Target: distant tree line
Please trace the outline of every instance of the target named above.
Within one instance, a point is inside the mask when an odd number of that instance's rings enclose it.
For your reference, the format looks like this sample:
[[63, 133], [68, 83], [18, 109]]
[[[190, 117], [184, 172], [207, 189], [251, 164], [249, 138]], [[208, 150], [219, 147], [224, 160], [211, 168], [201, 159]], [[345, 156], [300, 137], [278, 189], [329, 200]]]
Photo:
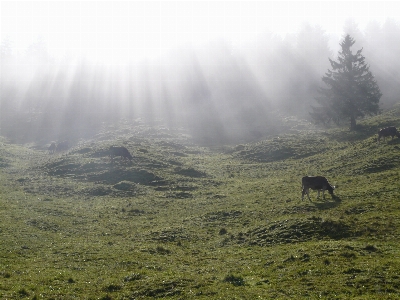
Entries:
[[[47, 54], [45, 41], [40, 39], [22, 54], [16, 54], [11, 40], [5, 39], [1, 42], [1, 71], [0, 134], [19, 142], [44, 142], [92, 136], [105, 124], [140, 118], [149, 123], [161, 120], [169, 127], [183, 127], [189, 130], [197, 141], [208, 143], [235, 143], [248, 141], [279, 131], [279, 115], [294, 115], [300, 118], [310, 118], [311, 107], [318, 104], [316, 98], [324, 75], [331, 66], [328, 59], [335, 59], [336, 49], [331, 49], [329, 37], [321, 27], [304, 24], [297, 34], [282, 37], [266, 32], [245, 48], [237, 48], [225, 41], [214, 41], [200, 49], [178, 49], [162, 58], [116, 66], [111, 66], [95, 64], [84, 58], [67, 57], [56, 59]], [[388, 106], [398, 101], [400, 76], [400, 61], [394, 58], [400, 47], [400, 25], [390, 20], [383, 25], [370, 23], [362, 33], [354, 23], [347, 24], [346, 32], [356, 40], [355, 49], [362, 48], [382, 94], [382, 104]]]

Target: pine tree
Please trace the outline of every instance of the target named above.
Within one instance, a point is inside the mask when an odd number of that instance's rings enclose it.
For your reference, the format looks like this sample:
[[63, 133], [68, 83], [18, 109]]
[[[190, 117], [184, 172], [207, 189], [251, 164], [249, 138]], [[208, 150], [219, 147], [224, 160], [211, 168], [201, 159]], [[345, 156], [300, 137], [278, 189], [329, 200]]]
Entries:
[[356, 41], [349, 35], [347, 35], [341, 43], [341, 51], [339, 51], [337, 62], [329, 59], [332, 69], [328, 71], [322, 79], [327, 87], [318, 89], [319, 95], [316, 99], [319, 106], [312, 107], [313, 111], [310, 114], [316, 123], [325, 123], [333, 122], [337, 124], [344, 120], [350, 121], [350, 130], [356, 130], [356, 118], [379, 113], [379, 101], [382, 95], [378, 85], [372, 74], [369, 70], [369, 66], [365, 62], [365, 58], [361, 53], [363, 49], [359, 49], [354, 55], [350, 49]]

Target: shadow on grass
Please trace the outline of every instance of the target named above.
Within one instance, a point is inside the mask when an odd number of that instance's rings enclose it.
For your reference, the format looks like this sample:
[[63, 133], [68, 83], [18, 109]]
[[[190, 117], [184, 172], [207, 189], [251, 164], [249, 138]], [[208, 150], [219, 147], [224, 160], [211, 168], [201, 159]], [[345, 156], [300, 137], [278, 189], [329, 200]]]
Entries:
[[320, 202], [314, 202], [315, 206], [320, 210], [326, 210], [336, 208], [341, 202], [341, 198], [335, 195], [332, 195], [332, 199], [330, 200], [326, 200], [328, 199], [320, 198], [324, 201]]
[[328, 133], [329, 138], [337, 141], [346, 142], [353, 142], [357, 141], [364, 140], [374, 135], [377, 137], [378, 130], [380, 129], [380, 125], [371, 125], [357, 124], [356, 126], [356, 130], [351, 131], [349, 130], [336, 130]]
[[152, 183], [154, 181], [159, 181], [162, 179], [152, 173], [145, 170], [127, 169], [122, 169], [116, 168], [114, 169], [110, 169], [103, 172], [94, 173], [90, 174], [87, 174], [85, 178], [90, 181], [94, 182], [98, 181], [107, 184], [116, 184], [122, 181], [134, 182], [135, 183], [147, 185]]
[[5, 168], [10, 166], [10, 164], [4, 159], [0, 157], [0, 167]]
[[[392, 145], [399, 145], [400, 143], [400, 138], [394, 137], [392, 140], [391, 137], [387, 138], [386, 139], [387, 144]], [[382, 143], [383, 144], [385, 141], [382, 142]]]

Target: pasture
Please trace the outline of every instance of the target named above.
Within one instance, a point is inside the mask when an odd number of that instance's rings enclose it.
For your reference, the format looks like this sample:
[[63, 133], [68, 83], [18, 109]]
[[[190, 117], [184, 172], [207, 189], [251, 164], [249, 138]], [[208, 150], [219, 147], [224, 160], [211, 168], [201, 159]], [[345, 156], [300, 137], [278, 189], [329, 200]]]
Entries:
[[[126, 124], [118, 129], [106, 129], [91, 140], [80, 141], [67, 151], [49, 156], [45, 146], [9, 144], [3, 137], [0, 142], [0, 299], [318, 299], [395, 299], [400, 297], [400, 138], [377, 143], [377, 129], [391, 125], [400, 128], [400, 107], [383, 114], [360, 122], [358, 132], [348, 132], [347, 128], [315, 131], [295, 130], [251, 144], [213, 148], [196, 146], [184, 132]], [[310, 192], [311, 200], [301, 200], [301, 177], [308, 175], [323, 175], [335, 186], [335, 200], [327, 192], [325, 201], [314, 191]], [[126, 147], [133, 156], [132, 163], [116, 158], [111, 162], [107, 151], [112, 144]]]

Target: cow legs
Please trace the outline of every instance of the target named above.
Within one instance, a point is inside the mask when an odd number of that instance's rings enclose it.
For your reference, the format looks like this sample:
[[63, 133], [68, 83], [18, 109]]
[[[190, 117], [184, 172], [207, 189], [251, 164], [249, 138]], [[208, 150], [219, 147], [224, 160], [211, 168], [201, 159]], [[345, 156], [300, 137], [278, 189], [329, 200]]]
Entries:
[[324, 200], [325, 198], [325, 189], [320, 189], [316, 190], [318, 191], [318, 196], [317, 196], [319, 199], [320, 195], [321, 190], [322, 192], [322, 196]]
[[304, 195], [307, 194], [309, 200], [311, 201], [309, 194], [309, 189], [307, 189], [303, 187], [302, 194], [302, 202], [304, 199]]
[[[311, 202], [311, 199], [309, 193], [309, 189], [307, 189], [303, 187], [302, 192], [302, 200], [304, 200], [304, 196], [306, 193], [308, 198]], [[317, 190], [318, 194], [317, 198], [321, 197], [320, 196], [320, 192], [322, 191], [322, 196], [324, 200], [325, 198], [325, 189], [319, 189]]]

